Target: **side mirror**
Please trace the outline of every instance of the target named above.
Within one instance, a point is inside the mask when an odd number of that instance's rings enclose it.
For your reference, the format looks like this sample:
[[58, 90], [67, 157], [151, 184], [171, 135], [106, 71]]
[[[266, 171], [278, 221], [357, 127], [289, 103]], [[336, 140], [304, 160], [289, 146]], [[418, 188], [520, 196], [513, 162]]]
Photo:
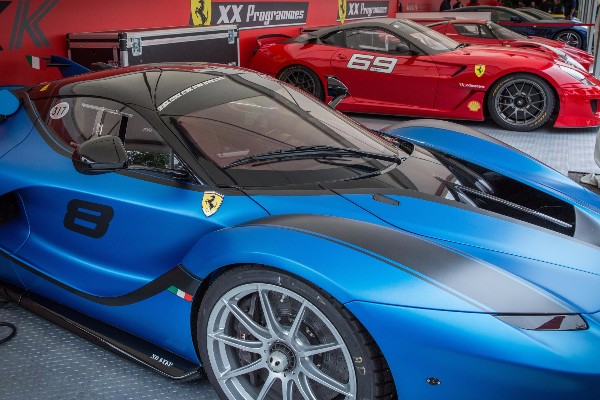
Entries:
[[20, 100], [10, 91], [6, 89], [2, 89], [0, 92], [0, 122], [3, 121], [13, 114], [19, 109], [20, 105]]
[[100, 136], [89, 140], [81, 144], [72, 156], [73, 164], [78, 172], [86, 174], [95, 174], [114, 171], [127, 168], [127, 153], [120, 139], [115, 136]]
[[413, 53], [410, 49], [410, 47], [405, 43], [401, 43], [397, 45], [395, 50], [396, 52], [397, 53], [401, 55], [412, 55]]
[[336, 78], [331, 76], [327, 76], [327, 95], [334, 98], [327, 104], [334, 109], [349, 93], [348, 89], [340, 80]]

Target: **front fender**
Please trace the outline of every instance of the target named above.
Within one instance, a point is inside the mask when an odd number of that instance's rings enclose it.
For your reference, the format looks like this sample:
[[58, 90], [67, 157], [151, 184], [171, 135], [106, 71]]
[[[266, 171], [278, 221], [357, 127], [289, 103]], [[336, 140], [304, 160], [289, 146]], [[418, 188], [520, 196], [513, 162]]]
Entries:
[[477, 308], [423, 280], [384, 261], [350, 244], [315, 235], [314, 233], [288, 229], [282, 226], [256, 225], [248, 225], [221, 230], [203, 237], [190, 252], [183, 261], [186, 268], [199, 277], [205, 278], [225, 266], [244, 264], [259, 264], [291, 273], [321, 288], [342, 303], [361, 301], [431, 308], [439, 308], [439, 303], [454, 308], [477, 311]]
[[469, 255], [423, 237], [385, 226], [346, 218], [307, 214], [292, 214], [264, 218], [245, 225], [218, 231], [205, 236], [184, 259], [183, 263], [193, 273], [204, 278], [224, 266], [240, 264], [260, 264], [289, 272], [306, 280], [323, 289], [342, 303], [357, 301], [421, 308], [473, 312], [526, 313], [540, 312], [553, 314], [567, 311], [554, 299], [541, 293], [529, 283]]
[[385, 128], [386, 134], [403, 139], [423, 147], [440, 151], [479, 165], [502, 174], [550, 194], [568, 198], [580, 204], [596, 210], [600, 210], [600, 198], [550, 167], [503, 142], [470, 128], [455, 123], [435, 120], [416, 120], [401, 123]]

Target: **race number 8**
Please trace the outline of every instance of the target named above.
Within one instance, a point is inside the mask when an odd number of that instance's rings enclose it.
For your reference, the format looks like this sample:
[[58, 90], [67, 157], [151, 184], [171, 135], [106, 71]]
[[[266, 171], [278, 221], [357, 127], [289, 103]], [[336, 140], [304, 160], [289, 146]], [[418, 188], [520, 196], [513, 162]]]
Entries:
[[112, 207], [100, 204], [79, 200], [71, 200], [67, 206], [67, 212], [64, 218], [64, 226], [68, 229], [83, 235], [91, 237], [96, 239], [102, 237], [107, 232], [110, 222], [114, 215], [114, 211]]
[[398, 60], [394, 58], [386, 57], [375, 57], [370, 55], [360, 54], [353, 54], [346, 66], [351, 69], [365, 70], [369, 70], [374, 72], [391, 73], [393, 70]]

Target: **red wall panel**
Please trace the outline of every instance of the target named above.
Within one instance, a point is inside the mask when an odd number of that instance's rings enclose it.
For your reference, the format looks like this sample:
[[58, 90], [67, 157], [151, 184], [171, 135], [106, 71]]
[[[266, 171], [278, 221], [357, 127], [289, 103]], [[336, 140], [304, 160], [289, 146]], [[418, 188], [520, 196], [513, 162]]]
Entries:
[[[193, 0], [174, 0], [170, 1], [148, 0], [104, 0], [100, 1], [74, 0], [12, 0], [0, 2], [0, 84], [32, 84], [57, 78], [59, 73], [51, 69], [45, 70], [36, 70], [29, 68], [25, 55], [46, 56], [53, 54], [66, 56], [65, 34], [73, 32], [81, 32], [176, 26], [190, 25]], [[292, 2], [308, 2], [307, 26], [333, 25], [338, 23], [338, 0], [293, 0]], [[283, 33], [291, 36], [299, 34], [301, 26], [291, 26], [241, 30], [240, 34], [241, 66], [247, 66], [255, 46], [255, 38], [259, 35], [273, 33]], [[379, 0], [362, 0], [366, 5], [388, 3], [388, 16], [394, 16], [397, 10], [398, 0], [383, 1]], [[212, 0], [212, 9], [224, 3], [269, 3], [273, 0]], [[349, 3], [358, 3], [358, 0], [345, 0]], [[415, 2], [428, 0], [405, 0]]]

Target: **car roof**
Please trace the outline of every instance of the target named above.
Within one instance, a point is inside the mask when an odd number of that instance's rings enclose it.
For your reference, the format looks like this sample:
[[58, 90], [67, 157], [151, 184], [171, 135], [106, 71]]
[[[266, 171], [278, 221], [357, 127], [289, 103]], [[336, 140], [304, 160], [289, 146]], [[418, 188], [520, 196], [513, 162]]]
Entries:
[[[153, 100], [140, 95], [141, 87], [146, 89], [156, 83], [159, 78], [168, 85], [172, 83], [163, 81], [173, 79], [173, 86], [177, 86], [174, 78], [169, 77], [169, 74], [161, 74], [165, 71], [174, 71], [194, 73], [203, 72], [210, 75], [237, 74], [251, 71], [239, 67], [209, 63], [197, 62], [195, 63], [162, 63], [148, 64], [117, 68], [87, 73], [54, 81], [49, 83], [45, 82], [31, 87], [28, 92], [30, 99], [35, 100], [41, 98], [60, 96], [79, 96], [102, 97], [110, 99], [117, 99], [126, 104], [134, 103], [142, 106], [152, 108], [154, 104]], [[156, 82], [149, 82], [153, 78]]]

